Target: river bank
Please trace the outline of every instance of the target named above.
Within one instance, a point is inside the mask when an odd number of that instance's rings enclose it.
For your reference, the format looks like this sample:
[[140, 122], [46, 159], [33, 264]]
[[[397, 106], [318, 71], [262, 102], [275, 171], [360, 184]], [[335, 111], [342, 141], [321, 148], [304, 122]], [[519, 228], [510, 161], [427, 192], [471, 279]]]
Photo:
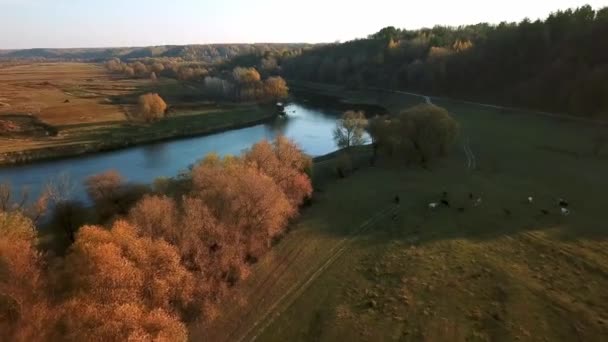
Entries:
[[52, 137], [46, 138], [49, 146], [44, 146], [45, 139], [39, 139], [44, 147], [39, 147], [35, 144], [30, 145], [26, 144], [24, 148], [11, 151], [0, 152], [0, 166], [8, 166], [73, 157], [122, 149], [130, 147], [186, 138], [209, 135], [236, 129], [245, 128], [269, 122], [275, 119], [279, 114], [277, 110], [269, 106], [247, 106], [241, 107], [222, 109], [211, 112], [199, 114], [179, 115], [149, 125], [126, 123], [111, 124], [107, 126], [101, 125], [92, 129], [83, 127], [68, 128], [56, 138]]

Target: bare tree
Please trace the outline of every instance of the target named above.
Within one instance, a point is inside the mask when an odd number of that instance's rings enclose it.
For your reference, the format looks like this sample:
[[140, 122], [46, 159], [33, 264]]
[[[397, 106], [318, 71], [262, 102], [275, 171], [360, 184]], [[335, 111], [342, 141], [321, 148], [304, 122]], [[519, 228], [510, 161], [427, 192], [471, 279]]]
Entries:
[[361, 145], [366, 142], [365, 134], [365, 130], [368, 124], [368, 122], [363, 112], [347, 111], [337, 123], [333, 133], [334, 139], [340, 148], [348, 148], [352, 146]]

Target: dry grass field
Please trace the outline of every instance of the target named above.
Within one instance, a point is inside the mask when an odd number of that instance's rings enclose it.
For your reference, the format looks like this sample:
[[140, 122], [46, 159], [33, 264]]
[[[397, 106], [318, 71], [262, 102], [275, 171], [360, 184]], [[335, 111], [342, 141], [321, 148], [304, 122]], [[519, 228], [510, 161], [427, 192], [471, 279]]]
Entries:
[[[163, 79], [154, 82], [147, 79], [128, 79], [108, 73], [101, 65], [89, 63], [48, 63], [8, 64], [3, 65], [0, 74], [0, 163], [26, 162], [32, 160], [81, 154], [116, 148], [181, 136], [200, 134], [249, 124], [272, 117], [274, 113], [256, 105], [219, 104], [195, 101], [202, 91], [195, 84], [184, 84], [175, 80]], [[169, 118], [147, 125], [139, 120], [132, 120], [137, 96], [146, 92], [159, 92], [171, 107]]]
[[[54, 146], [69, 143], [74, 137], [71, 126], [76, 125], [88, 125], [90, 129], [96, 126], [125, 122], [127, 118], [123, 107], [112, 103], [111, 97], [132, 93], [148, 81], [118, 79], [107, 73], [100, 65], [80, 63], [40, 63], [8, 66], [0, 72], [0, 120], [14, 129], [11, 132], [23, 134], [17, 135], [5, 136], [0, 139], [0, 152], [17, 151], [40, 147]], [[57, 136], [47, 138], [45, 134], [29, 135], [37, 121], [55, 128], [58, 132]]]
[[3, 69], [0, 75], [0, 114], [31, 114], [50, 125], [59, 126], [77, 123], [95, 123], [126, 120], [123, 109], [111, 103], [110, 97], [135, 92], [138, 87], [150, 81], [144, 80], [119, 79], [107, 73], [100, 65], [84, 63], [39, 63], [13, 66]]

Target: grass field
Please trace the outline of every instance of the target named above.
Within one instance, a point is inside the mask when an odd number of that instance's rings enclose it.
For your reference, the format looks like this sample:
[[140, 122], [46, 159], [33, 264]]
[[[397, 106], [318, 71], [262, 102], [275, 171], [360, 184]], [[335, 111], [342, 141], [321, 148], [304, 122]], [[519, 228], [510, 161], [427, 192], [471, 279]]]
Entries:
[[[195, 101], [202, 91], [194, 85], [180, 83], [174, 80], [163, 79], [158, 81], [125, 79], [108, 73], [99, 65], [87, 63], [42, 63], [7, 66], [0, 74], [0, 128], [6, 128], [0, 136], [0, 164], [79, 154], [183, 136], [207, 133], [257, 122], [275, 116], [275, 112], [253, 104], [234, 105]], [[145, 92], [159, 92], [171, 107], [169, 118], [163, 121], [150, 125], [132, 119], [137, 96]], [[8, 130], [16, 134], [4, 134]]]
[[[233, 341], [495, 341], [603, 341], [608, 334], [608, 229], [606, 225], [604, 192], [608, 187], [608, 157], [605, 151], [598, 156], [593, 155], [591, 141], [599, 128], [576, 122], [445, 101], [434, 101], [450, 110], [463, 126], [460, 140], [450, 156], [431, 165], [431, 170], [385, 163], [372, 167], [362, 168], [346, 179], [318, 182], [314, 203], [292, 227], [290, 232], [255, 268], [250, 278], [239, 286], [226, 304], [224, 315], [209, 326], [192, 326], [192, 340]], [[452, 207], [429, 211], [427, 204], [439, 199], [443, 191], [448, 191]], [[571, 205], [569, 217], [560, 216], [556, 200], [559, 196], [568, 199]], [[475, 156], [477, 167], [470, 170], [463, 146], [466, 142]], [[468, 196], [470, 192], [483, 198], [482, 205], [474, 208]], [[398, 99], [387, 94], [393, 110], [398, 107]], [[403, 96], [404, 106], [416, 100]], [[392, 201], [397, 194], [401, 197], [399, 206]], [[534, 204], [526, 203], [527, 196], [534, 196]]]

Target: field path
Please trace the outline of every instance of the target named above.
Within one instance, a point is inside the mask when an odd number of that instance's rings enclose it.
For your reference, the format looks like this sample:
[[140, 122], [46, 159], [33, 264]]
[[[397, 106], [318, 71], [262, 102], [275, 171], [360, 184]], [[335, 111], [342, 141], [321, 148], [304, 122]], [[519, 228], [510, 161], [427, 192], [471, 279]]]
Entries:
[[608, 125], [608, 121], [590, 119], [573, 115], [552, 113], [521, 108], [502, 106], [490, 104], [455, 99], [435, 96], [432, 97], [427, 95], [403, 91], [394, 90], [383, 88], [370, 87], [365, 89], [385, 92], [397, 94], [401, 94], [423, 98], [427, 104], [432, 104], [431, 99], [434, 99], [453, 102], [483, 107], [492, 109], [518, 111], [522, 111], [529, 114], [548, 117], [575, 121], [592, 124], [603, 125]]
[[[293, 243], [287, 243], [280, 245], [261, 261], [252, 278], [240, 290], [240, 294], [228, 300], [225, 306], [231, 308], [227, 312], [210, 326], [200, 327], [194, 327], [191, 333], [192, 340], [229, 341], [254, 341], [286, 310], [298, 299], [303, 292], [337, 260], [344, 254], [355, 240], [378, 223], [394, 214], [397, 209], [397, 205], [391, 205], [375, 213], [351, 231], [351, 233], [341, 238], [334, 238], [322, 237], [308, 238], [307, 244]], [[292, 233], [289, 238], [293, 241], [301, 239]]]

